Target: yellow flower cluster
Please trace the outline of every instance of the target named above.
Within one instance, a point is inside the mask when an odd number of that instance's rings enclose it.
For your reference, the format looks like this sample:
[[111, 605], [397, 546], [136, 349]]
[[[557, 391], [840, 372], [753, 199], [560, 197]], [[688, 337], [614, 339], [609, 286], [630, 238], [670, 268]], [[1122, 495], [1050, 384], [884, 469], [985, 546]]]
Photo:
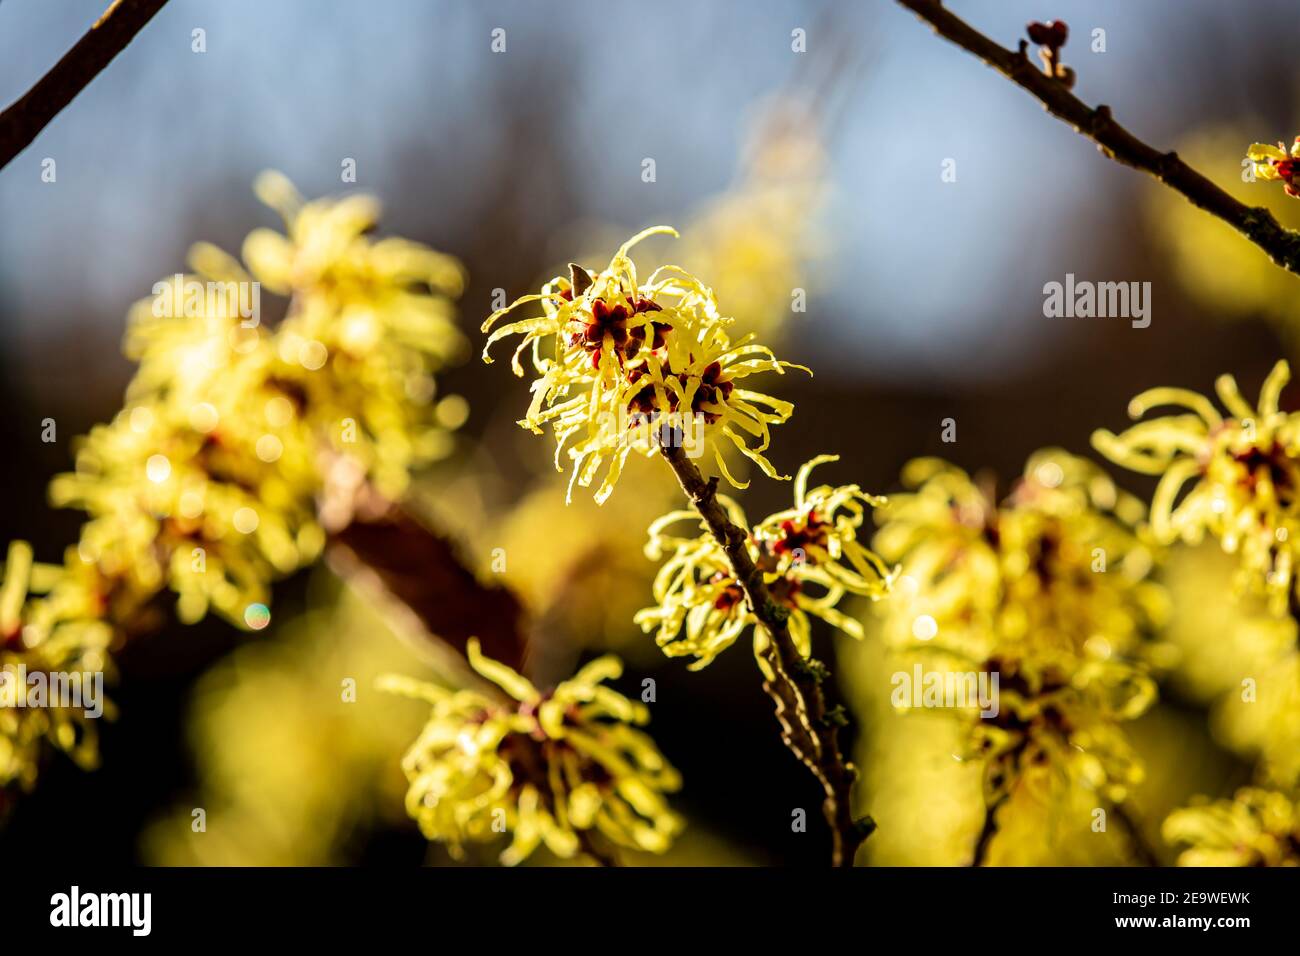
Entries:
[[1155, 700], [1155, 685], [1146, 672], [1144, 638], [1167, 614], [1165, 592], [1146, 579], [1153, 565], [1152, 550], [1134, 530], [1143, 510], [1138, 502], [1118, 491], [1097, 466], [1057, 449], [1047, 449], [1032, 455], [1021, 478], [1000, 505], [990, 487], [972, 480], [964, 471], [936, 459], [920, 459], [907, 464], [902, 479], [911, 492], [892, 496], [879, 516], [883, 524], [873, 543], [884, 558], [901, 562], [897, 599], [885, 606], [886, 637], [906, 654], [932, 658], [941, 669], [984, 671], [999, 678], [997, 715], [972, 718], [971, 749], [985, 759], [985, 790], [990, 803], [1022, 783], [1046, 800], [1041, 788], [1055, 784], [1082, 784], [1118, 801], [1142, 773], [1117, 723], [1139, 715]]
[[[811, 471], [819, 464], [837, 461], [839, 456], [821, 455], [805, 463], [796, 475], [794, 507], [769, 516], [750, 530], [748, 548], [773, 598], [788, 613], [787, 625], [800, 654], [810, 655], [810, 614], [857, 638], [864, 636], [860, 622], [836, 609], [843, 597], [850, 593], [877, 599], [888, 593], [894, 574], [881, 558], [857, 540], [868, 507], [880, 506], [885, 500], [863, 492], [857, 485], [807, 487]], [[651, 525], [645, 554], [655, 562], [667, 555], [652, 588], [657, 605], [638, 611], [635, 620], [646, 631], [657, 630], [656, 641], [668, 656], [695, 656], [689, 669], [700, 670], [739, 638], [746, 628], [753, 626], [755, 653], [761, 665], [769, 637], [757, 621], [727, 557], [696, 511], [682, 510], [666, 514]], [[733, 522], [741, 528], [750, 528], [740, 505], [725, 496], [718, 496]], [[678, 536], [670, 529], [684, 521], [694, 521], [700, 530], [692, 536]]]
[[1242, 788], [1232, 799], [1194, 805], [1172, 812], [1163, 823], [1162, 834], [1167, 842], [1188, 844], [1190, 848], [1182, 852], [1178, 860], [1180, 866], [1300, 866], [1300, 805], [1279, 792], [1253, 788]]
[[[727, 330], [733, 322], [720, 314], [713, 292], [694, 276], [675, 266], [663, 266], [641, 282], [628, 252], [639, 241], [654, 234], [677, 234], [666, 226], [641, 231], [620, 248], [606, 269], [594, 275], [574, 265], [570, 278], [557, 277], [546, 283], [539, 294], [530, 294], [493, 313], [482, 326], [490, 334], [482, 357], [490, 363], [490, 347], [505, 336], [522, 335], [511, 362], [514, 373], [523, 378], [522, 355], [529, 351], [534, 375], [533, 398], [521, 425], [539, 435], [550, 424], [556, 439], [556, 469], [565, 450], [573, 465], [569, 493], [575, 483], [588, 488], [602, 467], [607, 466], [595, 499], [602, 503], [610, 494], [631, 451], [653, 456], [662, 440], [681, 441], [694, 456], [712, 447], [719, 471], [736, 487], [747, 487], [729, 472], [719, 442], [723, 438], [770, 476], [780, 477], [765, 455], [772, 425], [787, 421], [794, 406], [739, 385], [751, 375], [804, 367], [777, 360], [769, 348], [754, 342], [752, 333], [732, 342]], [[499, 319], [523, 305], [539, 304], [542, 314], [494, 328]]]
[[1161, 404], [1188, 409], [1187, 413], [1161, 417], [1138, 423], [1118, 436], [1101, 429], [1093, 435], [1094, 446], [1116, 464], [1160, 478], [1151, 506], [1151, 527], [1162, 544], [1178, 540], [1196, 544], [1208, 532], [1229, 553], [1239, 555], [1238, 588], [1267, 596], [1272, 613], [1285, 614], [1293, 587], [1300, 519], [1300, 415], [1280, 411], [1279, 397], [1290, 376], [1286, 361], [1276, 363], [1264, 383], [1256, 408], [1244, 400], [1233, 377], [1224, 374], [1216, 382], [1216, 392], [1228, 414], [1225, 418], [1207, 397], [1184, 389], [1156, 388], [1136, 396], [1129, 405], [1130, 416], [1137, 419]]
[[[390, 498], [403, 493], [410, 469], [449, 452], [449, 429], [463, 420], [463, 401], [454, 397], [435, 403], [432, 374], [463, 351], [464, 342], [454, 325], [449, 297], [461, 292], [462, 276], [457, 262], [407, 240], [370, 238], [379, 212], [372, 198], [361, 196], [305, 203], [282, 176], [268, 172], [256, 181], [258, 196], [284, 214], [287, 237], [261, 228], [247, 236], [242, 263], [209, 245], [196, 246], [190, 256], [194, 273], [161, 282], [132, 312], [124, 350], [140, 364], [123, 410], [111, 423], [94, 428], [78, 452], [75, 473], [56, 477], [49, 490], [54, 503], [88, 511], [78, 556], [121, 585], [114, 600], [144, 600], [165, 586], [177, 592], [181, 619], [196, 621], [211, 608], [239, 626], [264, 627], [270, 581], [312, 561], [326, 540], [321, 519], [346, 522], [349, 497], [363, 482]], [[287, 315], [272, 329], [260, 320], [262, 289], [288, 298]]]
[[[44, 743], [67, 753], [79, 766], [88, 769], [97, 764], [98, 756], [94, 718], [86, 713], [96, 704], [102, 705], [104, 717], [113, 713], [106, 702], [86, 700], [83, 681], [95, 674], [102, 690], [103, 675], [109, 666], [107, 652], [113, 632], [99, 617], [103, 605], [96, 579], [89, 572], [74, 576], [62, 567], [33, 563], [32, 549], [25, 542], [10, 543], [0, 588], [0, 798], [4, 787], [15, 785], [29, 789], [36, 781]], [[54, 686], [75, 680], [81, 691], [81, 707], [49, 692]], [[26, 695], [34, 679], [47, 689], [33, 707], [19, 702], [18, 695]]]
[[409, 783], [406, 807], [427, 838], [444, 842], [459, 856], [466, 842], [487, 842], [509, 831], [513, 838], [499, 858], [505, 865], [518, 865], [542, 845], [561, 858], [571, 858], [585, 850], [594, 830], [619, 847], [663, 853], [684, 824], [668, 807], [665, 794], [680, 788], [680, 778], [649, 737], [634, 726], [648, 722], [648, 709], [605, 686], [603, 682], [620, 676], [623, 667], [615, 656], [600, 657], [545, 694], [507, 666], [482, 656], [477, 640], [469, 641], [468, 658], [473, 669], [509, 696], [466, 689], [455, 691], [402, 677], [383, 678], [381, 688], [429, 702], [433, 710], [423, 731], [402, 760]]

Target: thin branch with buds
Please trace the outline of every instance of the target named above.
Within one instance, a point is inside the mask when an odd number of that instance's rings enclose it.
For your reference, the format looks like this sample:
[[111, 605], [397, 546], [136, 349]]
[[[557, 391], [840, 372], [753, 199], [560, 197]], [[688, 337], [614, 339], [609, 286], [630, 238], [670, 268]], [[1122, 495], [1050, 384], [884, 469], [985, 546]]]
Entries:
[[89, 30], [29, 91], [0, 113], [0, 170], [23, 151], [53, 119], [63, 109], [121, 52], [165, 4], [168, 0], [114, 0]]
[[832, 865], [852, 867], [857, 850], [876, 826], [870, 817], [853, 818], [851, 795], [857, 771], [840, 753], [837, 737], [841, 719], [839, 709], [828, 709], [821, 685], [828, 672], [816, 659], [802, 659], [785, 624], [789, 613], [772, 599], [761, 572], [748, 552], [746, 531], [733, 523], [716, 496], [717, 477], [706, 481], [682, 447], [665, 444], [659, 448], [685, 492], [724, 551], [754, 613], [770, 638], [763, 658], [774, 676], [762, 685], [774, 702], [785, 744], [817, 778], [824, 790], [823, 813], [833, 835]]
[[1249, 206], [1237, 200], [1177, 156], [1177, 152], [1163, 152], [1142, 141], [1114, 120], [1107, 105], [1092, 108], [1070, 92], [1065, 82], [1034, 67], [1026, 55], [1028, 43], [1022, 39], [1016, 51], [1001, 46], [944, 8], [940, 0], [897, 0], [931, 26], [938, 35], [972, 53], [1038, 99], [1047, 111], [1095, 142], [1102, 153], [1112, 160], [1150, 174], [1202, 209], [1230, 225], [1267, 254], [1276, 265], [1300, 275], [1300, 233], [1284, 228], [1266, 208]]

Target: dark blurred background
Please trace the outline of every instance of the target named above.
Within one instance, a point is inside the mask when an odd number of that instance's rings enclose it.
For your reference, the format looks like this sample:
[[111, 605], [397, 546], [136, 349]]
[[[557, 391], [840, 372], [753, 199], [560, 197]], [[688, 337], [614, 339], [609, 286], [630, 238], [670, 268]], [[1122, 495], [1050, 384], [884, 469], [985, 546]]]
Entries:
[[[0, 395], [4, 482], [3, 539], [28, 538], [47, 562], [75, 540], [80, 516], [46, 506], [45, 483], [71, 464], [71, 438], [114, 415], [132, 370], [118, 350], [126, 309], [160, 277], [183, 269], [187, 246], [201, 238], [233, 251], [252, 227], [277, 224], [248, 188], [259, 169], [283, 169], [308, 197], [362, 189], [384, 201], [383, 233], [405, 235], [462, 258], [472, 281], [461, 303], [463, 328], [475, 340], [495, 287], [517, 296], [587, 245], [585, 224], [620, 235], [659, 221], [679, 222], [734, 180], [751, 116], [764, 102], [813, 78], [831, 198], [817, 221], [818, 256], [806, 314], [794, 315], [781, 332], [782, 357], [813, 366], [817, 378], [787, 377], [777, 393], [796, 402], [796, 420], [776, 433], [773, 457], [785, 470], [824, 450], [844, 455], [841, 471], [874, 492], [895, 489], [901, 464], [925, 453], [1015, 476], [1031, 451], [1048, 444], [1087, 454], [1093, 428], [1122, 426], [1128, 398], [1155, 383], [1208, 389], [1219, 371], [1235, 371], [1249, 395], [1284, 349], [1278, 328], [1248, 308], [1231, 323], [1197, 297], [1174, 262], [1155, 183], [1111, 162], [1015, 87], [890, 3], [406, 0], [343, 3], [173, 0], [126, 51], [0, 177]], [[1065, 52], [1085, 101], [1111, 103], [1119, 120], [1153, 144], [1169, 148], [1207, 128], [1251, 119], [1235, 152], [1212, 159], [1211, 177], [1233, 183], [1248, 141], [1293, 137], [1297, 86], [1289, 66], [1300, 30], [1291, 1], [1134, 3], [1129, 0], [953, 1], [951, 8], [1009, 46], [1029, 19], [1066, 19], [1074, 32]], [[85, 853], [106, 861], [141, 860], [140, 832], [197, 783], [186, 727], [195, 679], [242, 644], [277, 640], [278, 626], [253, 637], [212, 620], [147, 637], [120, 654], [119, 720], [103, 732], [104, 767], [86, 776], [58, 757], [0, 835], [0, 854]], [[684, 812], [731, 848], [728, 861], [821, 863], [826, 839], [814, 810], [808, 835], [789, 832], [790, 806], [816, 806], [815, 785], [779, 744], [748, 653], [739, 647], [698, 676], [661, 663], [653, 735], [685, 774]], [[5, 0], [0, 5], [0, 101], [16, 99], [102, 10], [103, 0]], [[474, 362], [441, 378], [472, 405], [465, 438], [489, 448], [506, 488], [532, 481], [512, 423], [524, 405], [524, 385]], [[1152, 324], [1137, 330], [1121, 319], [1043, 318], [1043, 284], [1078, 279], [1152, 282]], [[397, 820], [367, 825], [339, 856], [346, 862], [420, 862], [427, 852], [414, 830]], [[277, 620], [291, 620], [322, 586], [304, 573], [276, 590]], [[789, 489], [757, 480], [745, 500], [751, 515], [780, 507]], [[356, 159], [358, 183], [340, 183], [342, 159]], [[43, 418], [57, 420], [58, 443], [40, 442]], [[940, 441], [942, 419], [956, 419], [958, 442]], [[491, 30], [506, 30], [507, 52], [490, 52]], [[791, 52], [793, 29], [807, 30], [807, 53]], [[641, 182], [642, 158], [656, 159], [656, 182]], [[56, 183], [39, 178], [45, 157], [57, 161]], [[1105, 53], [1090, 50], [1092, 29], [1105, 30]], [[191, 52], [194, 29], [204, 29], [207, 53]], [[956, 181], [940, 179], [946, 159], [955, 160]], [[617, 523], [618, 491], [606, 512]]]

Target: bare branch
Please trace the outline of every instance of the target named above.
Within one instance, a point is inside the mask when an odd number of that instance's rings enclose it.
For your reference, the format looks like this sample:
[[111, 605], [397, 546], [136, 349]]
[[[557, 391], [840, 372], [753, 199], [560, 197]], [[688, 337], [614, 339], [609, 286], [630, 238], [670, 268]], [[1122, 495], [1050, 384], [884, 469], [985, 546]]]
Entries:
[[1107, 105], [1091, 108], [1072, 93], [1062, 81], [1037, 69], [1026, 56], [1026, 40], [1014, 51], [997, 44], [943, 7], [939, 0], [897, 0], [931, 26], [937, 34], [978, 57], [1039, 100], [1051, 114], [1071, 125], [1076, 131], [1094, 141], [1104, 156], [1149, 174], [1181, 194], [1198, 207], [1230, 225], [1265, 252], [1278, 266], [1300, 275], [1300, 234], [1281, 226], [1268, 209], [1244, 205], [1179, 158], [1175, 152], [1163, 152], [1143, 142], [1114, 120]]
[[733, 523], [716, 497], [716, 478], [706, 481], [681, 447], [662, 446], [660, 451], [716, 540], [721, 545], [756, 617], [771, 637], [764, 659], [775, 676], [762, 685], [774, 702], [785, 745], [806, 765], [824, 789], [823, 812], [833, 836], [832, 864], [836, 866], [852, 866], [857, 850], [876, 825], [869, 817], [854, 819], [850, 794], [858, 773], [839, 751], [837, 714], [827, 708], [821, 685], [828, 672], [816, 659], [802, 659], [787, 629], [785, 609], [772, 600], [762, 574], [748, 552], [746, 531]]
[[464, 656], [469, 638], [477, 636], [486, 655], [517, 670], [524, 670], [526, 642], [523, 608], [514, 593], [502, 584], [481, 582], [461, 559], [454, 544], [394, 505], [379, 517], [359, 517], [330, 536], [329, 556], [331, 565], [337, 572], [378, 600], [393, 602], [406, 609], [427, 633]]
[[168, 0], [114, 0], [90, 29], [37, 84], [0, 114], [0, 170], [23, 151], [53, 119], [63, 109], [120, 53], [164, 5]]

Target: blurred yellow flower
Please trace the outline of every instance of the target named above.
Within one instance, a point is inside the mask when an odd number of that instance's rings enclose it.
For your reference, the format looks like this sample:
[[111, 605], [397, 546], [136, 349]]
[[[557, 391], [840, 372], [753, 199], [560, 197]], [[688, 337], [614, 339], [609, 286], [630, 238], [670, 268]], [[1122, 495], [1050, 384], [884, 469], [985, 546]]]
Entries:
[[1258, 761], [1257, 781], [1289, 790], [1300, 784], [1300, 649], [1297, 645], [1297, 621], [1289, 616], [1279, 618], [1269, 613], [1262, 597], [1233, 596], [1231, 582], [1235, 559], [1210, 541], [1199, 547], [1171, 551], [1162, 568], [1176, 611], [1164, 636], [1178, 651], [1178, 666], [1171, 676], [1182, 698], [1211, 706], [1211, 728], [1218, 743], [1252, 762]]
[[[406, 701], [370, 690], [380, 673], [421, 667], [410, 646], [391, 631], [380, 612], [350, 588], [336, 586], [323, 574], [313, 586], [313, 611], [284, 621], [269, 640], [244, 643], [201, 676], [192, 695], [185, 723], [195, 771], [195, 792], [178, 795], [174, 805], [149, 824], [141, 839], [143, 860], [151, 866], [323, 866], [355, 864], [366, 834], [379, 825], [398, 825], [406, 819], [400, 802], [407, 783], [394, 758], [423, 725]], [[205, 808], [202, 828], [195, 825], [194, 808]]]
[[1280, 411], [1279, 397], [1291, 374], [1286, 361], [1277, 362], [1263, 384], [1257, 406], [1245, 402], [1232, 375], [1222, 375], [1216, 382], [1216, 391], [1229, 417], [1224, 417], [1207, 398], [1185, 389], [1155, 388], [1136, 396], [1128, 408], [1133, 419], [1162, 404], [1186, 408], [1190, 413], [1152, 419], [1135, 425], [1118, 436], [1103, 429], [1093, 434], [1094, 447], [1116, 463], [1141, 473], [1161, 476], [1151, 506], [1151, 527], [1160, 542], [1199, 542], [1207, 531], [1230, 553], [1239, 555], [1238, 587], [1267, 596], [1272, 613], [1284, 615], [1292, 591], [1300, 517], [1300, 415]]
[[477, 640], [469, 641], [468, 658], [473, 669], [509, 696], [468, 689], [454, 690], [393, 675], [380, 680], [383, 689], [425, 701], [433, 707], [428, 723], [402, 761], [410, 785], [405, 806], [428, 839], [444, 842], [457, 855], [466, 841], [486, 842], [508, 832], [513, 838], [499, 859], [506, 865], [518, 865], [542, 845], [563, 859], [587, 850], [594, 830], [615, 845], [662, 854], [682, 827], [682, 819], [669, 809], [665, 794], [680, 788], [680, 778], [649, 737], [632, 725], [648, 723], [648, 710], [602, 684], [621, 675], [623, 665], [612, 655], [598, 658], [545, 694], [510, 668], [482, 656]]
[[[448, 425], [463, 422], [464, 414], [442, 414], [436, 398], [432, 374], [463, 353], [466, 343], [455, 327], [450, 299], [464, 284], [456, 261], [406, 240], [371, 238], [379, 207], [369, 196], [305, 203], [283, 176], [266, 172], [256, 180], [257, 194], [286, 217], [287, 237], [259, 228], [244, 242], [245, 265], [213, 246], [199, 243], [190, 252], [191, 273], [172, 276], [132, 308], [124, 351], [140, 363], [121, 414], [83, 439], [73, 474], [57, 476], [49, 487], [52, 502], [89, 513], [78, 552], [123, 586], [113, 588], [117, 600], [142, 603], [164, 586], [177, 592], [180, 619], [191, 623], [213, 609], [239, 627], [263, 627], [271, 581], [313, 561], [325, 544], [325, 528], [346, 524], [356, 492], [365, 485], [392, 499], [406, 491], [411, 470], [450, 452]], [[261, 320], [261, 288], [290, 297], [286, 318], [273, 328]]]
[[[1212, 725], [1218, 737], [1230, 748], [1258, 759], [1257, 778], [1259, 782], [1291, 788], [1300, 787], [1300, 654], [1292, 627], [1290, 644], [1269, 659], [1251, 661], [1253, 666], [1246, 667], [1241, 660], [1235, 669], [1240, 676], [1235, 687], [1217, 702]], [[1259, 641], [1259, 635], [1252, 634], [1248, 623], [1239, 639]], [[1250, 650], [1263, 651], [1256, 646]]]
[[1191, 845], [1178, 857], [1179, 866], [1300, 866], [1300, 807], [1283, 793], [1254, 788], [1242, 788], [1232, 799], [1198, 804], [1175, 811], [1168, 816], [1161, 830], [1166, 841]]
[[1054, 448], [1031, 455], [1023, 475], [1000, 505], [989, 485], [977, 483], [958, 468], [936, 459], [917, 459], [904, 467], [903, 482], [915, 491], [892, 496], [878, 515], [882, 526], [873, 543], [885, 560], [902, 562], [893, 600], [882, 606], [886, 638], [906, 656], [930, 659], [942, 670], [982, 672], [999, 677], [997, 714], [959, 711], [971, 723], [970, 752], [985, 759], [985, 796], [990, 804], [1021, 785], [1048, 801], [1051, 786], [1081, 786], [1120, 801], [1142, 772], [1117, 724], [1142, 714], [1156, 698], [1144, 639], [1165, 618], [1168, 603], [1162, 589], [1147, 580], [1154, 554], [1135, 529], [1142, 505], [1117, 490], [1096, 465]]
[[[45, 744], [62, 751], [85, 770], [98, 764], [98, 736], [95, 725], [97, 717], [112, 716], [113, 708], [105, 699], [89, 699], [101, 691], [105, 673], [110, 667], [107, 651], [113, 635], [110, 626], [97, 618], [103, 606], [94, 577], [69, 568], [33, 563], [31, 547], [25, 542], [11, 542], [3, 568], [3, 583], [0, 587], [0, 789], [13, 784], [29, 790], [36, 782]], [[77, 690], [77, 701], [55, 692], [58, 685]], [[29, 688], [43, 687], [39, 698], [29, 700]]]
[[[880, 506], [884, 499], [867, 494], [856, 485], [806, 487], [811, 472], [817, 465], [838, 460], [838, 456], [821, 455], [802, 465], [795, 480], [795, 507], [770, 516], [752, 527], [748, 549], [772, 596], [786, 613], [790, 634], [802, 656], [810, 655], [810, 614], [857, 638], [863, 637], [860, 622], [836, 609], [847, 592], [877, 599], [888, 593], [894, 574], [884, 561], [857, 540], [868, 507]], [[646, 631], [657, 630], [656, 642], [668, 656], [695, 656], [692, 671], [705, 667], [752, 625], [755, 655], [766, 672], [763, 654], [769, 639], [749, 605], [725, 553], [696, 510], [671, 511], [650, 525], [646, 555], [655, 562], [668, 555], [657, 575], [653, 590], [656, 605], [639, 611], [634, 620]], [[733, 522], [741, 528], [750, 528], [740, 505], [726, 496], [718, 496]], [[699, 533], [679, 537], [670, 531], [676, 524], [693, 521]]]
[[[718, 440], [723, 437], [771, 477], [780, 477], [765, 455], [771, 425], [787, 421], [793, 405], [739, 386], [750, 375], [804, 367], [777, 360], [771, 351], [747, 335], [733, 342], [726, 331], [733, 321], [721, 315], [713, 293], [699, 279], [675, 266], [662, 266], [641, 283], [627, 250], [647, 236], [677, 233], [662, 225], [640, 232], [620, 248], [606, 269], [594, 276], [574, 265], [570, 278], [557, 277], [544, 285], [540, 293], [528, 295], [493, 313], [482, 326], [490, 334], [482, 356], [489, 363], [491, 345], [506, 336], [522, 335], [511, 362], [514, 373], [523, 378], [522, 353], [531, 352], [533, 399], [521, 425], [539, 435], [549, 423], [556, 437], [556, 468], [565, 450], [572, 462], [570, 494], [574, 483], [588, 488], [603, 465], [608, 467], [595, 499], [602, 503], [610, 494], [631, 451], [653, 456], [665, 435], [673, 433], [697, 458], [711, 445], [719, 471], [736, 487], [748, 486], [729, 473]], [[543, 314], [494, 328], [499, 319], [522, 306], [539, 302]]]
[[141, 601], [166, 586], [178, 594], [177, 612], [184, 622], [197, 621], [211, 608], [242, 627], [247, 607], [269, 601], [269, 583], [315, 558], [324, 544], [324, 534], [316, 521], [312, 492], [319, 483], [302, 441], [288, 442], [289, 430], [267, 427], [267, 434], [283, 435], [289, 454], [270, 464], [258, 459], [246, 439], [256, 419], [231, 414], [219, 431], [200, 433], [173, 405], [150, 403], [125, 408], [109, 425], [96, 426], [80, 446], [75, 473], [56, 477], [49, 491], [54, 504], [82, 508], [91, 516], [82, 529], [79, 553]]
[[445, 456], [451, 450], [444, 417], [436, 416], [434, 372], [466, 357], [469, 345], [455, 325], [452, 300], [464, 291], [464, 271], [458, 261], [419, 244], [395, 237], [372, 239], [380, 210], [374, 198], [362, 195], [305, 202], [279, 173], [263, 173], [254, 185], [258, 196], [286, 218], [287, 237], [260, 228], [246, 238], [243, 253], [251, 274], [272, 292], [293, 297], [287, 317], [276, 329], [274, 346], [281, 363], [279, 371], [291, 391], [300, 390], [301, 410], [310, 431], [334, 452], [361, 463], [369, 481], [390, 498], [402, 494], [412, 468]]
[[1146, 775], [1119, 722], [1139, 717], [1155, 700], [1155, 685], [1141, 672], [1092, 664], [1083, 666], [1073, 674], [1035, 666], [1033, 661], [991, 658], [982, 666], [999, 675], [998, 714], [978, 720], [973, 729], [971, 744], [973, 755], [984, 760], [985, 803], [991, 806], [1007, 794], [1025, 795], [1046, 806], [1057, 804], [1064, 792], [1079, 789], [1119, 804]]

